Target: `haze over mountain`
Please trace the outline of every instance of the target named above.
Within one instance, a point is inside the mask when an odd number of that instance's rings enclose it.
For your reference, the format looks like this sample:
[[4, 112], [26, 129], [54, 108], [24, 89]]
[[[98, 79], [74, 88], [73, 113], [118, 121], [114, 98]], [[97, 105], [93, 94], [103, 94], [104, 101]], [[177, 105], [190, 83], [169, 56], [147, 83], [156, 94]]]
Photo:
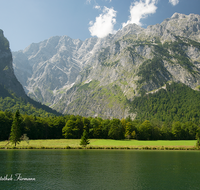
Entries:
[[122, 118], [131, 115], [133, 118], [136, 113], [129, 113], [130, 101], [144, 93], [152, 93], [162, 88], [165, 88], [165, 84], [173, 81], [183, 83], [194, 89], [198, 90], [200, 82], [200, 16], [192, 14], [186, 15], [176, 13], [170, 18], [165, 20], [160, 24], [149, 26], [145, 29], [135, 24], [130, 24], [120, 30], [115, 34], [111, 34], [104, 38], [90, 38], [84, 41], [72, 39], [67, 36], [54, 36], [49, 39], [36, 44], [32, 44], [23, 51], [13, 52], [13, 61], [15, 74], [29, 96], [34, 99], [52, 107], [61, 113], [76, 114], [87, 116], [114, 117]]

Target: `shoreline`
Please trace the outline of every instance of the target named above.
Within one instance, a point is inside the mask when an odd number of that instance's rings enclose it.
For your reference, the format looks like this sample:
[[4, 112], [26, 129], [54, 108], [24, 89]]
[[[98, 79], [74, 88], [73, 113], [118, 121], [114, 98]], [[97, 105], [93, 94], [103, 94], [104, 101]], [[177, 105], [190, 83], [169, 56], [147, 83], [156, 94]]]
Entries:
[[90, 149], [97, 150], [200, 150], [200, 148], [195, 147], [174, 146], [167, 147], [167, 146], [131, 146], [85, 146], [87, 147], [79, 146], [75, 146], [57, 147], [44, 147], [24, 146], [11, 146], [5, 147], [1, 146], [0, 149], [1, 150], [36, 150], [40, 149], [41, 150], [47, 149], [56, 150], [54, 149], [61, 150], [65, 150], [63, 149], [72, 150], [92, 150]]

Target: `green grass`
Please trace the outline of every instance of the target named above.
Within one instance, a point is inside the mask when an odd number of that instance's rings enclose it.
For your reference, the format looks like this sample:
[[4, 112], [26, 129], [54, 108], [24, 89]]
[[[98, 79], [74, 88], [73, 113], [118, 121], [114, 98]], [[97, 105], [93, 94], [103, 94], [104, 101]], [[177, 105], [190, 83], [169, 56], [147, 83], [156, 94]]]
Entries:
[[[90, 139], [90, 144], [87, 146], [92, 149], [94, 148], [98, 149], [102, 148], [109, 149], [124, 149], [124, 148], [128, 149], [132, 148], [145, 149], [161, 149], [164, 147], [166, 149], [174, 147], [174, 149], [177, 148], [186, 148], [184, 149], [195, 147], [196, 143], [196, 140], [172, 140], [174, 141], [166, 140], [148, 141], [128, 140], [120, 140], [100, 139]], [[53, 148], [57, 149], [72, 148], [80, 148], [80, 139], [57, 139], [53, 140], [30, 140], [28, 145], [25, 141], [20, 142], [17, 146], [17, 148], [40, 149], [44, 149]], [[7, 145], [8, 141], [0, 141], [0, 148], [11, 148], [15, 147], [11, 143]]]
[[130, 140], [115, 140], [95, 139], [91, 144], [91, 145], [96, 146], [195, 146], [196, 142], [195, 140], [172, 140], [174, 141], [166, 140], [148, 141]]
[[[29, 140], [29, 143], [28, 143], [25, 141], [20, 142], [17, 146], [18, 147], [32, 147], [39, 148], [43, 147], [47, 148], [45, 147], [54, 148], [63, 148], [67, 146], [79, 146], [80, 142], [80, 139], [51, 139], [53, 140], [47, 139], [49, 140]], [[0, 147], [5, 146], [8, 142], [6, 141], [0, 141]], [[14, 146], [10, 143], [8, 146], [8, 147], [10, 146]]]

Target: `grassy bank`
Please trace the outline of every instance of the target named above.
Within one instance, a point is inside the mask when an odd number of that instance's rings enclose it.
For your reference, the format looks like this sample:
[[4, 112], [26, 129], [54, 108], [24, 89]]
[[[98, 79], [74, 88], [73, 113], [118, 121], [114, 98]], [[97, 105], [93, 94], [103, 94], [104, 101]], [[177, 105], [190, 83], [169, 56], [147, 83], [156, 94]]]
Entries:
[[[196, 149], [195, 144], [196, 146], [196, 140], [172, 140], [174, 141], [166, 140], [149, 141], [127, 140], [121, 140], [99, 139], [90, 139], [90, 144], [85, 148], [90, 149], [142, 149], [163, 150], [192, 150]], [[24, 141], [20, 142], [15, 148], [10, 142], [8, 145], [8, 141], [0, 141], [0, 148], [3, 149], [10, 149], [14, 148], [21, 149], [81, 149], [86, 147], [80, 147], [80, 139], [57, 139], [53, 140], [29, 140], [29, 143], [28, 143]]]

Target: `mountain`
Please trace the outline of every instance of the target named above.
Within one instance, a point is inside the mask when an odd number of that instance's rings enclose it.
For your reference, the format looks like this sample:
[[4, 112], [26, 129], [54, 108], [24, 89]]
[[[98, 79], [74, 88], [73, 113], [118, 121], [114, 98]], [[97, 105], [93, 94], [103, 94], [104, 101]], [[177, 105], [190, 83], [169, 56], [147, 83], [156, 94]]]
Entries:
[[26, 97], [26, 95], [22, 86], [19, 82], [14, 74], [14, 72], [12, 64], [12, 55], [9, 46], [9, 41], [5, 38], [2, 30], [0, 30], [0, 84], [4, 86], [9, 90], [12, 90], [17, 95], [22, 97]]
[[32, 44], [23, 51], [13, 52], [13, 60], [15, 73], [28, 95], [38, 101], [50, 106], [60, 112], [66, 114], [77, 114], [85, 116], [99, 116], [105, 118], [112, 117], [121, 118], [129, 116], [135, 117], [138, 112], [130, 112], [131, 103], [135, 98], [148, 93], [154, 93], [165, 87], [166, 84], [171, 82], [182, 83], [195, 90], [199, 90], [200, 82], [200, 15], [191, 14], [187, 15], [176, 13], [170, 18], [166, 19], [160, 24], [149, 26], [145, 29], [132, 23], [116, 33], [103, 38], [89, 38], [84, 41], [71, 39], [69, 36], [57, 36], [36, 44]]
[[[109, 46], [111, 42], [113, 42], [124, 34], [119, 32], [114, 38], [111, 34], [105, 38], [101, 39], [95, 38], [91, 38], [84, 41], [78, 40], [74, 40], [67, 36], [61, 36], [63, 37], [56, 36], [37, 44], [32, 44], [23, 51], [13, 52], [14, 67], [15, 73], [20, 82], [29, 96], [34, 98], [48, 105], [54, 104], [61, 97], [63, 92], [71, 88], [74, 84], [77, 78], [84, 67], [92, 64], [96, 60], [96, 56], [101, 48]], [[142, 30], [139, 26], [131, 27], [127, 28], [126, 35], [130, 34], [134, 32], [134, 30]]]
[[17, 79], [14, 73], [12, 62], [13, 61], [11, 52], [9, 46], [9, 41], [5, 38], [2, 30], [0, 30], [0, 110], [4, 110], [2, 111], [8, 110], [14, 112], [18, 109], [19, 109], [21, 113], [25, 113], [38, 115], [45, 116], [52, 115], [57, 114], [55, 115], [60, 115], [60, 114], [48, 107], [31, 99], [31, 98], [27, 96], [22, 86]]

